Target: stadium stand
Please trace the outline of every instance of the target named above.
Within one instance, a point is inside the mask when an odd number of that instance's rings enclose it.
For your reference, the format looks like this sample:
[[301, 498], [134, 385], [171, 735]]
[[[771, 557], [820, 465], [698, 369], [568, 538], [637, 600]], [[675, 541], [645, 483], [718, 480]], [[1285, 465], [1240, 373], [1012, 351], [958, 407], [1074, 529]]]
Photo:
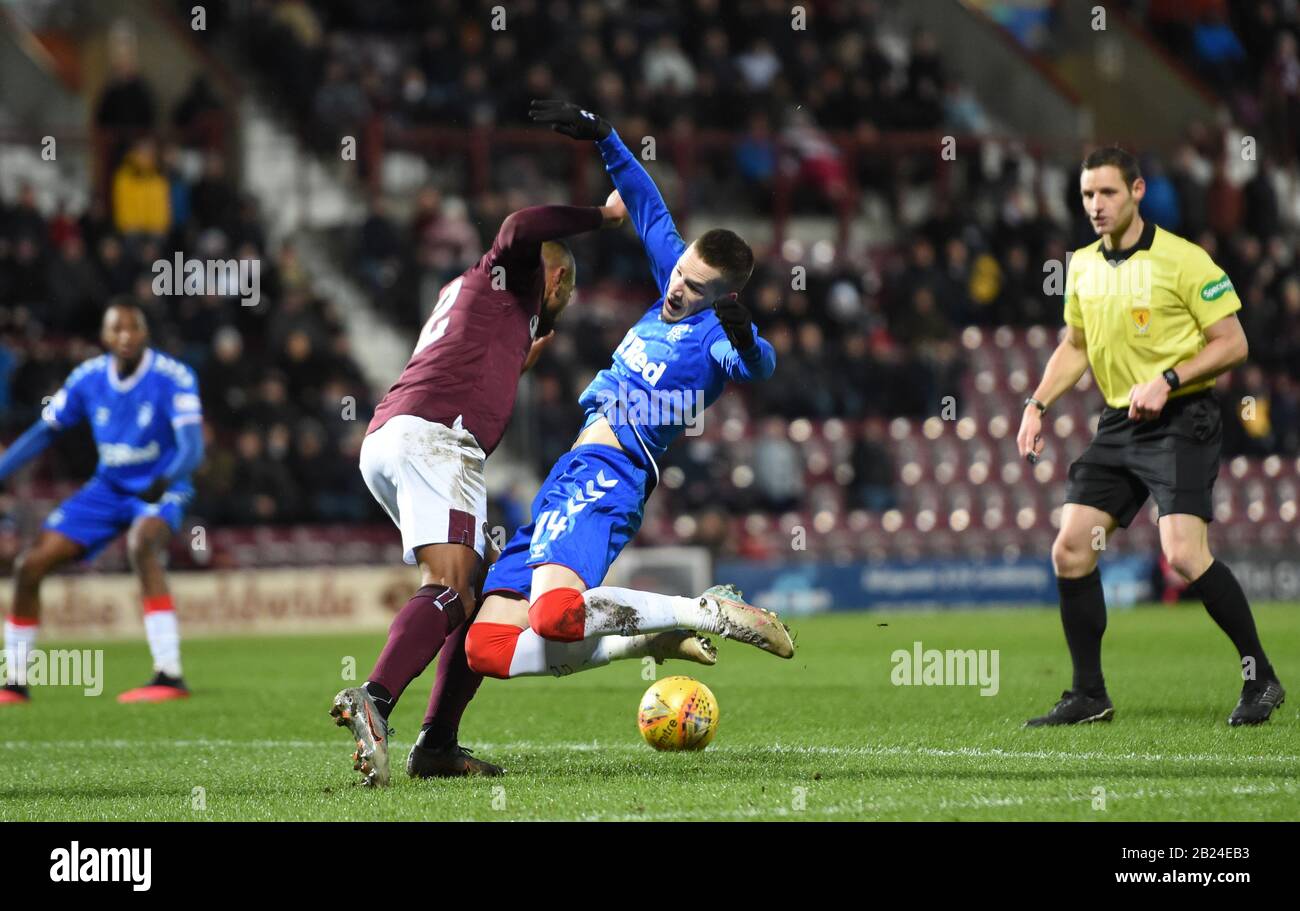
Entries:
[[[831, 4], [806, 36], [791, 30], [784, 4], [669, 3], [612, 20], [599, 2], [512, 4], [510, 32], [529, 38], [483, 41], [490, 3], [353, 4], [292, 0], [243, 4], [210, 23], [216, 33], [239, 26], [259, 90], [320, 154], [334, 154], [340, 132], [363, 138], [358, 172], [370, 209], [335, 242], [379, 311], [412, 335], [437, 287], [476, 259], [510, 209], [540, 201], [592, 202], [600, 166], [521, 128], [529, 97], [580, 94], [629, 136], [664, 137], [656, 166], [680, 222], [696, 230], [714, 218], [763, 225], [768, 239], [745, 297], [779, 357], [773, 381], [726, 395], [695, 435], [670, 452], [638, 544], [697, 543], [724, 557], [787, 554], [792, 528], [807, 529], [809, 556], [862, 557], [1047, 553], [1070, 459], [1085, 445], [1101, 401], [1088, 385], [1053, 409], [1048, 459], [1033, 468], [1014, 457], [1020, 406], [1057, 339], [1060, 297], [1045, 293], [1043, 265], [1090, 241], [1073, 182], [1080, 150], [1003, 141], [926, 33], [901, 30], [883, 3]], [[211, 436], [226, 443], [204, 469], [196, 511], [216, 525], [257, 524], [230, 541], [271, 541], [262, 527], [375, 519], [354, 465], [362, 421], [342, 426], [334, 402], [364, 387], [336, 313], [296, 265], [292, 243], [268, 251], [254, 201], [241, 200], [220, 152], [200, 147], [201, 177], [176, 177], [177, 144], [165, 138], [158, 155], [133, 149], [126, 160], [166, 181], [174, 213], [164, 240], [127, 236], [116, 211], [97, 198], [86, 213], [38, 212], [24, 195], [4, 202], [0, 286], [21, 290], [25, 304], [7, 293], [0, 317], [11, 373], [3, 432], [16, 433], [85, 347], [93, 315], [111, 292], [148, 296], [138, 265], [180, 241], [270, 253], [273, 308], [233, 308], [198, 299], [149, 303], [161, 345], [201, 369]], [[1237, 69], [1221, 23], [1191, 24], [1191, 46], [1224, 66], [1232, 120], [1189, 125], [1182, 139], [1145, 157], [1152, 220], [1205, 246], [1230, 274], [1243, 299], [1251, 363], [1220, 380], [1227, 456], [1215, 507], [1234, 544], [1297, 542], [1295, 517], [1300, 468], [1300, 181], [1293, 124], [1247, 169], [1228, 168], [1229, 139], [1296, 103], [1294, 7], [1262, 2], [1228, 23], [1259, 66]], [[542, 474], [578, 428], [577, 395], [654, 293], [634, 236], [579, 241], [579, 299], [521, 397], [522, 434], [506, 444]], [[247, 560], [368, 554], [366, 532], [343, 536], [324, 523], [319, 538], [287, 532], [275, 547], [241, 546]], [[1151, 3], [1145, 20], [1159, 39], [1180, 49], [1187, 20]], [[415, 192], [393, 194], [388, 175], [411, 154], [427, 164]], [[721, 6], [743, 8], [747, 33], [690, 27]], [[80, 477], [85, 455], [66, 445], [37, 479]], [[837, 239], [810, 243], [771, 224], [813, 217]], [[1118, 548], [1154, 551], [1156, 530], [1145, 510]], [[951, 167], [935, 167], [934, 144], [944, 133], [957, 134], [961, 153]], [[848, 240], [851, 219], [888, 226], [881, 243]], [[101, 104], [101, 113], [126, 109], [139, 87]], [[518, 489], [502, 507], [517, 515], [532, 493]], [[805, 286], [791, 288], [791, 269], [809, 262]], [[1241, 100], [1254, 94], [1275, 108], [1251, 111]], [[201, 86], [189, 108], [213, 114]], [[844, 30], [837, 14], [868, 24]]]

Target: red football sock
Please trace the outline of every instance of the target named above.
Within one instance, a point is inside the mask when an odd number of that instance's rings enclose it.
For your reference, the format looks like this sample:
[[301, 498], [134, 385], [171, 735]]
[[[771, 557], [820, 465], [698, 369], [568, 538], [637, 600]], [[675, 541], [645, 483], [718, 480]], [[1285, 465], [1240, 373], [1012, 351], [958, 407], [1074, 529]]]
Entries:
[[585, 638], [586, 608], [582, 592], [572, 588], [557, 588], [545, 592], [532, 603], [528, 612], [530, 626], [534, 632], [545, 639], [564, 642], [576, 642]]

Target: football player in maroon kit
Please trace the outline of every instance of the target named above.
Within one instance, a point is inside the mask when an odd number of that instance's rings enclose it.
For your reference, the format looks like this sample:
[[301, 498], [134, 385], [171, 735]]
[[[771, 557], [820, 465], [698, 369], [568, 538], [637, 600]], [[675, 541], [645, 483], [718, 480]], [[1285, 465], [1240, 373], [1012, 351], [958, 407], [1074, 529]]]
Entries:
[[538, 206], [516, 211], [505, 219], [490, 250], [471, 268], [442, 289], [406, 367], [377, 407], [360, 452], [360, 467], [368, 488], [401, 531], [405, 562], [421, 566], [422, 584], [392, 622], [387, 642], [364, 686], [343, 689], [335, 698], [331, 713], [338, 725], [349, 727], [358, 745], [353, 764], [370, 787], [389, 784], [388, 717], [406, 687], [445, 646], [424, 726], [408, 760], [407, 771], [413, 777], [501, 774], [500, 768], [471, 756], [456, 740], [460, 718], [482, 679], [467, 668], [464, 645], [468, 617], [475, 611], [475, 584], [485, 571], [486, 517], [485, 461], [499, 443], [514, 407], [518, 375], [531, 366], [569, 300], [575, 284], [575, 260], [561, 238], [623, 223], [628, 213], [616, 191], [600, 207]]

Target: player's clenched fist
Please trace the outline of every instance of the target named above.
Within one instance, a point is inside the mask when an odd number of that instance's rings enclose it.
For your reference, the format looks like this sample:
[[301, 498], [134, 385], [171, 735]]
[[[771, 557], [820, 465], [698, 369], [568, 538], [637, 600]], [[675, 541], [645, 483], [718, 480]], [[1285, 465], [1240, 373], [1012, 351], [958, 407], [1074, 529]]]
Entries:
[[751, 316], [746, 306], [740, 302], [734, 294], [716, 300], [715, 311], [730, 342], [737, 351], [743, 353], [754, 347], [755, 342]]
[[533, 100], [530, 105], [529, 118], [536, 123], [549, 124], [553, 130], [579, 140], [601, 140], [611, 133], [611, 125], [599, 116], [570, 103], [556, 100]]
[[605, 203], [601, 208], [601, 212], [603, 220], [603, 227], [618, 228], [626, 222], [628, 215], [628, 211], [618, 190], [614, 190], [609, 195]]
[[1045, 444], [1041, 436], [1042, 424], [1042, 415], [1037, 406], [1030, 404], [1025, 407], [1017, 439], [1018, 450], [1020, 455], [1032, 463], [1036, 462], [1041, 455]]

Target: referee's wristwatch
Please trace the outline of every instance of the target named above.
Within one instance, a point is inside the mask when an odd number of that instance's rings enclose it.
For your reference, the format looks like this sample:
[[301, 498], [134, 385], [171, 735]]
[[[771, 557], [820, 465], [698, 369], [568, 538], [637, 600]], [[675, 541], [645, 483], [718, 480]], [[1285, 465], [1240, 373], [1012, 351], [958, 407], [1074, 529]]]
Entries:
[[1169, 386], [1171, 392], [1177, 390], [1180, 386], [1181, 382], [1175, 368], [1171, 368], [1164, 371], [1162, 375]]
[[1026, 406], [1033, 405], [1039, 410], [1040, 414], [1045, 413], [1047, 407], [1044, 403], [1032, 396], [1025, 398], [1024, 405]]

